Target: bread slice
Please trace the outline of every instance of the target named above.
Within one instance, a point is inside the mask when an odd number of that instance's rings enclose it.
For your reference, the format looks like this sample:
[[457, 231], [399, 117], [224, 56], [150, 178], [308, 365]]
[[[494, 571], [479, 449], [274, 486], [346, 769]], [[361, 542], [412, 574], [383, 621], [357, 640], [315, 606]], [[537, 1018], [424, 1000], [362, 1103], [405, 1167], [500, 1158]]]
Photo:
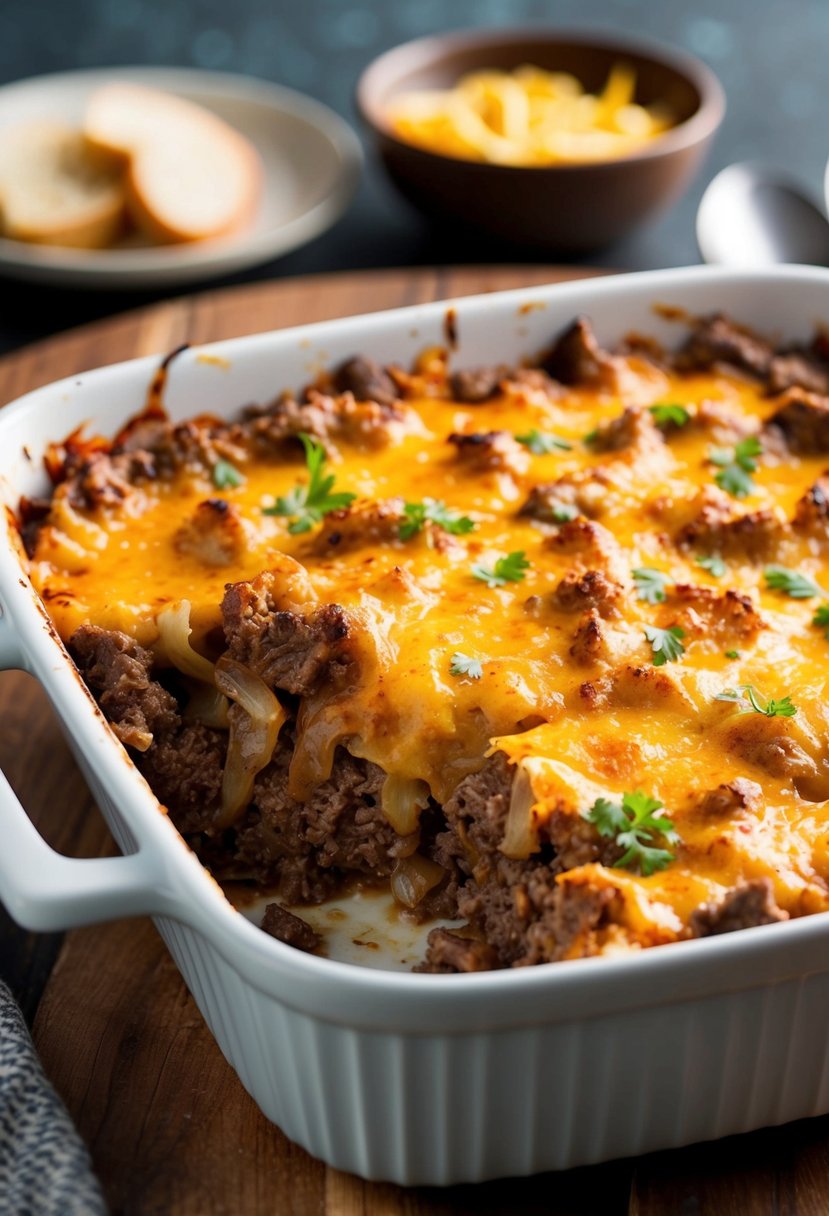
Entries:
[[0, 213], [2, 235], [25, 242], [90, 249], [108, 246], [119, 236], [125, 221], [125, 189], [123, 164], [111, 155], [89, 146], [82, 133], [60, 122], [48, 120], [35, 120], [0, 132]]
[[128, 205], [136, 223], [158, 242], [190, 242], [221, 236], [240, 230], [252, 220], [259, 199], [262, 174], [258, 155], [250, 142], [214, 114], [186, 100], [146, 87], [125, 83], [111, 83], [94, 92], [87, 107], [84, 133], [95, 146], [123, 157], [127, 163]]

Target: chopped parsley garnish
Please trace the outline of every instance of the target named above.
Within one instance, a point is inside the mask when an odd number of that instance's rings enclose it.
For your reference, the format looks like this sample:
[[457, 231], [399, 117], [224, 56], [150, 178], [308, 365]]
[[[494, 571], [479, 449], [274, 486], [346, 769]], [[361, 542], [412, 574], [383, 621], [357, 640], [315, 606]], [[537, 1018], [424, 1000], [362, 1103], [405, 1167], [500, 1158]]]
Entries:
[[497, 559], [491, 569], [479, 563], [472, 566], [471, 571], [473, 577], [485, 582], [489, 588], [501, 587], [508, 582], [522, 581], [525, 577], [525, 571], [530, 568], [530, 564], [527, 560], [523, 551], [513, 551], [506, 556]]
[[655, 813], [663, 809], [664, 803], [640, 791], [623, 793], [621, 804], [602, 798], [597, 798], [591, 809], [583, 817], [593, 824], [601, 836], [615, 839], [616, 844], [625, 851], [614, 864], [615, 868], [636, 869], [644, 877], [664, 868], [675, 859], [675, 854], [663, 848], [654, 847], [653, 842], [660, 837], [668, 844], [678, 844], [680, 839], [669, 817]]
[[533, 454], [538, 455], [548, 454], [557, 450], [566, 451], [572, 450], [572, 444], [554, 435], [542, 432], [537, 428], [533, 428], [528, 432], [521, 435], [515, 434], [516, 441], [528, 448]]
[[815, 613], [812, 619], [812, 624], [824, 629], [824, 637], [829, 641], [829, 605], [822, 605]]
[[286, 495], [275, 498], [272, 505], [263, 509], [265, 515], [291, 517], [288, 533], [297, 534], [307, 532], [328, 513], [348, 506], [355, 500], [356, 494], [346, 492], [330, 493], [336, 480], [333, 474], [323, 475], [326, 454], [324, 446], [306, 433], [302, 432], [298, 436], [305, 450], [306, 465], [309, 473], [308, 485], [299, 484]]
[[400, 539], [407, 540], [419, 533], [427, 522], [434, 523], [450, 534], [463, 535], [472, 531], [476, 525], [472, 519], [451, 508], [447, 507], [444, 502], [426, 497], [422, 502], [407, 502], [404, 506], [405, 519], [400, 523], [399, 532]]
[[450, 674], [457, 676], [466, 676], [471, 679], [476, 680], [481, 679], [483, 674], [483, 670], [481, 662], [460, 652], [454, 652], [451, 657]]
[[736, 650], [729, 650], [724, 653], [725, 657], [731, 660], [735, 660], [740, 659], [741, 655], [740, 651]]
[[690, 421], [690, 413], [683, 405], [675, 403], [665, 403], [659, 402], [648, 408], [657, 427], [666, 427], [670, 426], [679, 427], [685, 426]]
[[732, 451], [725, 449], [712, 449], [709, 453], [709, 460], [721, 468], [715, 477], [716, 484], [722, 489], [733, 496], [739, 498], [745, 497], [753, 492], [754, 486], [750, 474], [756, 471], [757, 465], [756, 457], [762, 452], [762, 445], [755, 435], [739, 441]]
[[579, 516], [579, 510], [575, 505], [564, 503], [556, 503], [551, 506], [551, 515], [553, 520], [558, 523], [563, 523], [571, 521]]
[[730, 702], [740, 706], [740, 713], [756, 713], [769, 717], [792, 717], [798, 712], [796, 706], [793, 705], [788, 695], [780, 700], [762, 698], [752, 685], [742, 685], [735, 689], [728, 689], [716, 696], [715, 700]]
[[673, 626], [667, 629], [662, 629], [650, 626], [644, 626], [644, 634], [647, 640], [651, 645], [653, 656], [653, 666], [658, 667], [664, 665], [670, 661], [676, 661], [684, 654], [685, 648], [682, 642], [686, 632], [678, 626]]
[[725, 575], [727, 571], [727, 567], [722, 557], [716, 554], [706, 556], [697, 557], [696, 565], [705, 570], [714, 577], [719, 578]]
[[243, 475], [233, 464], [226, 460], [220, 458], [213, 466], [211, 473], [213, 482], [216, 488], [220, 490], [239, 487], [244, 483], [245, 479]]
[[584, 443], [589, 446], [595, 443], [599, 433], [599, 428], [596, 427], [584, 435], [583, 440]]
[[777, 565], [771, 565], [764, 568], [764, 577], [768, 588], [781, 591], [790, 597], [796, 599], [806, 599], [825, 594], [815, 582], [799, 572]]
[[636, 568], [632, 572], [638, 599], [651, 604], [663, 603], [666, 598], [665, 586], [670, 580], [668, 575], [660, 571], [649, 568]]

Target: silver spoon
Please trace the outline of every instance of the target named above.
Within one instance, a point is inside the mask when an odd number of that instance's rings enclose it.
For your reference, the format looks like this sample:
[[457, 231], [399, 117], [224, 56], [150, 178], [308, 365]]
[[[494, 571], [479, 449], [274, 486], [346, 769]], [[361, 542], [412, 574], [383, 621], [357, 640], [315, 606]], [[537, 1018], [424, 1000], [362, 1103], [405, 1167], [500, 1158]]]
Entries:
[[707, 188], [699, 205], [696, 221], [697, 242], [704, 262], [737, 267], [758, 267], [782, 263], [829, 265], [829, 223], [823, 213], [782, 172], [750, 162], [733, 164], [716, 175]]

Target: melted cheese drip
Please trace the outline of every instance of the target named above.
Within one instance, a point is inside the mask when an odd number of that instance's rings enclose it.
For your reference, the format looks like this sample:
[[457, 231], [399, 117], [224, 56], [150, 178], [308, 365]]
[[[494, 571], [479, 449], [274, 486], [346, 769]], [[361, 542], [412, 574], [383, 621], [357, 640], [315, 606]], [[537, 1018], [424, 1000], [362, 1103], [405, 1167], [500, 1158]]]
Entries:
[[[64, 640], [83, 622], [125, 631], [149, 646], [157, 639], [156, 615], [163, 606], [186, 597], [192, 603], [195, 643], [219, 623], [224, 584], [300, 563], [319, 603], [337, 602], [363, 627], [362, 679], [345, 697], [304, 707], [300, 748], [330, 755], [337, 740], [396, 776], [424, 780], [440, 802], [449, 797], [462, 775], [479, 767], [493, 737], [514, 764], [536, 758], [531, 778], [535, 821], [568, 803], [574, 815], [587, 810], [597, 787], [612, 797], [640, 788], [662, 800], [682, 839], [674, 863], [648, 878], [592, 865], [581, 878], [616, 886], [625, 901], [631, 938], [644, 944], [677, 936], [693, 908], [746, 878], [769, 877], [779, 905], [795, 915], [829, 907], [829, 764], [825, 691], [829, 641], [810, 623], [819, 600], [793, 600], [765, 588], [762, 562], [729, 558], [727, 575], [717, 580], [695, 564], [698, 552], [677, 550], [670, 538], [694, 512], [693, 499], [714, 480], [711, 433], [695, 425], [671, 432], [662, 452], [653, 454], [595, 453], [583, 437], [631, 403], [720, 401], [732, 415], [762, 421], [775, 409], [750, 382], [721, 375], [670, 376], [652, 370], [631, 376], [623, 393], [576, 391], [556, 400], [533, 388], [470, 407], [431, 394], [409, 402], [423, 425], [394, 445], [376, 450], [342, 444], [326, 470], [336, 474], [336, 486], [365, 500], [437, 498], [475, 519], [476, 529], [442, 553], [429, 545], [425, 531], [413, 539], [320, 554], [313, 534], [290, 536], [285, 518], [264, 516], [262, 508], [307, 477], [299, 460], [251, 458], [242, 466], [244, 485], [218, 492], [207, 479], [191, 476], [148, 484], [131, 515], [71, 511], [58, 494], [50, 523], [40, 534], [32, 575]], [[556, 529], [517, 514], [531, 487], [598, 466], [606, 476], [592, 513], [620, 542], [627, 568], [656, 567], [672, 582], [750, 593], [768, 626], [732, 660], [711, 636], [687, 637], [684, 657], [659, 671], [672, 690], [659, 706], [616, 699], [594, 707], [580, 689], [612, 672], [613, 663], [576, 664], [570, 652], [579, 615], [556, 610], [551, 594], [579, 558], [549, 546]], [[237, 506], [248, 526], [245, 556], [231, 567], [212, 568], [176, 550], [172, 538], [200, 501], [218, 495]], [[470, 473], [446, 441], [450, 432], [503, 430], [520, 435], [534, 427], [569, 441], [573, 450], [528, 457], [526, 473]], [[797, 501], [823, 471], [825, 458], [778, 457], [766, 451], [754, 476], [754, 493], [732, 503], [735, 514], [769, 508], [790, 519]], [[743, 758], [733, 732], [753, 731], [797, 741], [814, 765], [808, 802], [794, 787]], [[671, 622], [670, 603], [651, 607], [631, 589], [615, 622], [617, 665], [647, 666], [653, 659], [643, 626]], [[763, 809], [718, 819], [699, 814], [699, 794], [737, 777], [748, 777], [763, 787]], [[790, 719], [742, 715], [715, 695], [740, 684], [752, 684], [767, 698], [791, 695], [799, 714]], [[520, 549], [531, 564], [523, 580], [492, 589], [470, 575], [471, 563], [487, 563]], [[829, 559], [806, 539], [791, 541], [786, 563], [829, 587]], [[449, 674], [454, 651], [481, 660], [480, 680]], [[562, 803], [562, 765], [575, 774]], [[285, 575], [286, 607], [297, 589]], [[557, 773], [543, 762], [560, 761]]]

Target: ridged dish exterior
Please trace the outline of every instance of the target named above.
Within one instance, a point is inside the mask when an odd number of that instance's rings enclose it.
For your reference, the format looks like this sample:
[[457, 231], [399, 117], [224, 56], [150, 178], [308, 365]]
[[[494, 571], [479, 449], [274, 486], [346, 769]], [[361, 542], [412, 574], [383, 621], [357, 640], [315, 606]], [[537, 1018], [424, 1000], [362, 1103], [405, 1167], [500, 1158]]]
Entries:
[[[558, 1169], [709, 1139], [829, 1111], [826, 1020], [829, 1007], [829, 914], [629, 955], [474, 976], [422, 976], [378, 973], [300, 954], [261, 933], [231, 909], [159, 809], [143, 781], [103, 722], [49, 629], [11, 548], [0, 547], [0, 665], [22, 665], [41, 679], [99, 804], [127, 858], [79, 863], [58, 858], [39, 842], [11, 792], [0, 784], [0, 834], [39, 852], [42, 865], [0, 863], [0, 896], [21, 923], [47, 929], [141, 912], [151, 913], [223, 1052], [262, 1111], [299, 1144], [335, 1167], [369, 1178], [408, 1184], [445, 1184]], [[629, 329], [672, 335], [650, 310], [654, 303], [679, 305], [694, 313], [722, 309], [769, 331], [803, 335], [829, 314], [829, 271], [789, 269], [762, 275], [685, 270], [454, 302], [460, 339], [459, 366], [536, 350], [578, 311], [592, 314], [602, 337], [612, 341]], [[277, 389], [306, 380], [316, 358], [330, 362], [359, 350], [402, 361], [442, 336], [443, 306], [426, 307], [217, 345], [223, 364], [189, 355], [173, 366], [168, 400], [175, 417], [199, 411], [229, 412], [241, 402], [268, 399]], [[38, 457], [45, 443], [85, 419], [109, 434], [138, 408], [155, 362], [145, 360], [39, 390], [0, 415], [0, 493], [8, 504], [43, 489]]]

